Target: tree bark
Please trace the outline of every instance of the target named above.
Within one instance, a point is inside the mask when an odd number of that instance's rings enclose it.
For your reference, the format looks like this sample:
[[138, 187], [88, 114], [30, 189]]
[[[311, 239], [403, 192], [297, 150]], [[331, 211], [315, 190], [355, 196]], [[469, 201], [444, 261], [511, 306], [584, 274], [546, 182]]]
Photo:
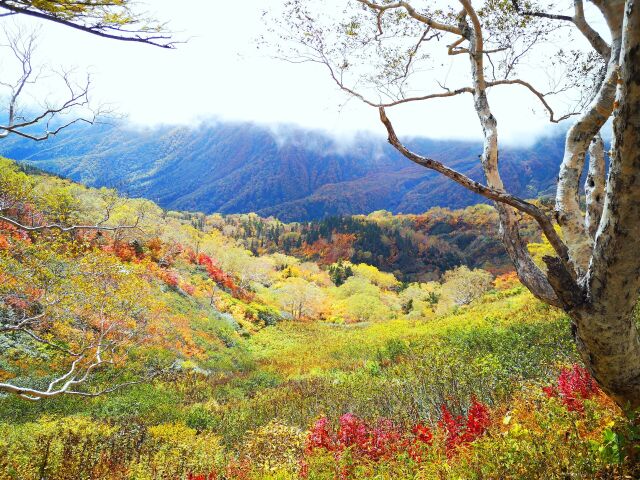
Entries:
[[585, 227], [592, 241], [594, 239], [601, 219], [604, 201], [606, 169], [604, 141], [599, 133], [594, 138], [589, 148], [589, 167], [585, 184], [586, 207], [585, 222]]
[[577, 276], [582, 277], [587, 271], [594, 241], [587, 231], [583, 214], [580, 208], [579, 198], [580, 192], [580, 179], [584, 166], [589, 145], [610, 117], [613, 111], [617, 83], [621, 40], [624, 0], [612, 0], [603, 2], [599, 6], [608, 23], [612, 37], [612, 41], [605, 78], [596, 96], [587, 110], [574, 124], [567, 133], [564, 158], [560, 168], [556, 198], [556, 216], [569, 249], [569, 255]]
[[613, 150], [602, 218], [595, 239], [593, 254], [586, 280], [587, 303], [584, 307], [570, 313], [576, 324], [578, 348], [584, 361], [602, 388], [622, 406], [634, 409], [640, 407], [640, 343], [634, 311], [640, 292], [640, 257], [636, 249], [640, 235], [640, 0], [627, 0], [624, 14], [623, 37], [614, 126]]

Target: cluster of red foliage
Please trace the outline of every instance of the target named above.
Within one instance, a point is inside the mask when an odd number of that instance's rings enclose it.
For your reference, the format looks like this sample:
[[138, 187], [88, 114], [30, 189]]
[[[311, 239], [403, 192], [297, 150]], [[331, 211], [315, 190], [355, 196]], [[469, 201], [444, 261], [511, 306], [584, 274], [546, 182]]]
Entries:
[[172, 288], [177, 288], [179, 283], [179, 279], [178, 274], [174, 272], [169, 270], [160, 269], [156, 274], [160, 280], [161, 280], [167, 285]]
[[571, 367], [562, 369], [557, 379], [557, 385], [548, 386], [542, 389], [549, 397], [558, 397], [569, 411], [584, 412], [584, 400], [588, 400], [599, 393], [599, 389], [595, 381], [589, 372], [583, 367], [575, 364]]
[[497, 276], [494, 281], [495, 288], [498, 290], [509, 290], [514, 288], [520, 284], [519, 279], [516, 272], [508, 272]]
[[401, 431], [388, 420], [382, 420], [372, 427], [355, 415], [349, 413], [342, 416], [339, 421], [339, 427], [335, 432], [330, 428], [328, 419], [324, 417], [318, 420], [311, 429], [307, 439], [306, 451], [310, 453], [319, 448], [339, 454], [348, 449], [356, 456], [376, 461], [394, 454], [407, 447]]
[[188, 474], [187, 479], [188, 480], [218, 480], [219, 476], [218, 476], [217, 472], [213, 471], [207, 475], [203, 474], [198, 474], [198, 475], [190, 473]]
[[356, 240], [356, 234], [338, 233], [334, 231], [330, 241], [324, 238], [320, 238], [312, 244], [305, 243], [300, 252], [306, 257], [316, 259], [319, 264], [326, 265], [330, 265], [340, 260], [349, 260], [352, 256], [354, 252], [354, 244]]
[[131, 244], [122, 242], [118, 242], [116, 243], [110, 244], [103, 246], [103, 251], [114, 254], [116, 256], [122, 261], [127, 262], [132, 262], [137, 263], [144, 259], [144, 255], [137, 251]]
[[470, 407], [466, 418], [462, 416], [454, 416], [445, 405], [441, 406], [442, 417], [438, 424], [441, 429], [445, 432], [445, 448], [448, 456], [454, 455], [458, 448], [468, 444], [475, 440], [484, 434], [490, 425], [490, 419], [489, 410], [487, 406], [481, 403], [474, 398]]
[[[394, 425], [391, 421], [384, 419], [372, 426], [353, 414], [347, 413], [340, 418], [337, 432], [332, 429], [326, 417], [319, 419], [313, 426], [307, 437], [306, 454], [312, 454], [315, 450], [322, 449], [335, 454], [337, 461], [347, 449], [356, 458], [368, 460], [376, 462], [382, 459], [388, 458], [405, 451], [415, 462], [420, 462], [427, 447], [431, 446], [433, 442], [433, 434], [430, 428], [423, 424], [418, 424], [411, 430], [411, 434], [407, 434]], [[308, 470], [308, 463], [303, 459], [300, 465], [300, 474], [304, 479]], [[343, 466], [339, 472], [339, 478], [349, 478], [348, 467]]]
[[11, 246], [10, 245], [8, 238], [5, 235], [1, 234], [0, 235], [0, 250], [9, 250]]
[[203, 266], [206, 270], [209, 277], [219, 285], [227, 289], [234, 294], [239, 294], [240, 289], [233, 280], [234, 279], [216, 265], [212, 258], [203, 253], [200, 253], [195, 260], [196, 264]]
[[0, 222], [0, 233], [0, 243], [0, 250], [10, 250], [12, 246], [11, 242], [14, 240], [29, 242], [30, 239], [27, 233], [18, 229], [12, 225], [5, 222]]

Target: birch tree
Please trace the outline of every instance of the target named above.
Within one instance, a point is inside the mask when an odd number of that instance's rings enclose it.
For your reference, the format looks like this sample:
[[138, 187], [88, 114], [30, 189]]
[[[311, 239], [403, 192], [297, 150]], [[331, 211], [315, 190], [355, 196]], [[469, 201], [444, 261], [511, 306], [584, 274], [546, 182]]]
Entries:
[[[640, 4], [637, 0], [590, 0], [605, 21], [607, 32], [603, 36], [587, 21], [582, 0], [546, 6], [527, 1], [463, 0], [446, 2], [362, 0], [345, 0], [343, 9], [328, 9], [306, 0], [288, 1], [284, 20], [270, 23], [281, 40], [278, 55], [292, 62], [312, 62], [324, 67], [330, 79], [349, 95], [376, 109], [390, 144], [408, 160], [439, 173], [494, 202], [498, 212], [503, 243], [521, 281], [537, 298], [567, 312], [572, 321], [572, 330], [581, 357], [603, 390], [624, 408], [640, 408], [640, 345], [634, 311], [640, 291], [640, 257], [636, 251], [640, 237]], [[506, 191], [499, 169], [499, 124], [488, 95], [493, 89], [524, 88], [554, 122], [572, 122], [566, 137], [564, 158], [559, 170], [555, 208], [552, 213]], [[470, 98], [484, 136], [480, 158], [486, 182], [476, 181], [421, 153], [402, 141], [393, 124], [391, 109], [400, 105], [465, 95]], [[441, 82], [433, 91], [424, 91], [425, 82], [411, 82], [426, 69], [438, 70], [438, 55], [446, 55], [466, 64], [466, 84], [450, 86]], [[522, 215], [533, 217], [552, 247], [555, 255], [544, 257], [546, 268], [536, 266], [519, 231]], [[548, 89], [536, 86], [535, 79], [525, 77], [524, 63], [537, 56], [554, 59], [557, 76]], [[601, 132], [611, 117], [614, 131], [608, 173]], [[581, 175], [587, 162], [586, 209], [581, 210]], [[559, 50], [550, 56], [549, 43], [559, 42]], [[590, 49], [578, 48], [580, 38]], [[572, 98], [572, 102], [559, 101], [563, 96]], [[561, 112], [556, 103], [565, 104]]]

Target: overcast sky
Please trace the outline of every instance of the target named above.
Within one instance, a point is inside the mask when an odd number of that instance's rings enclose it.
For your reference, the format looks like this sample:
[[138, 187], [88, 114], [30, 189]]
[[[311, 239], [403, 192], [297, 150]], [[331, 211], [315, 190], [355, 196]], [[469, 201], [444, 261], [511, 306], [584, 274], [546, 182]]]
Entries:
[[[272, 58], [256, 48], [256, 39], [264, 27], [261, 19], [262, 9], [270, 3], [284, 0], [234, 0], [228, 3], [217, 0], [148, 0], [145, 7], [158, 18], [169, 20], [180, 38], [190, 38], [189, 42], [172, 51], [149, 46], [111, 41], [52, 24], [43, 24], [38, 57], [54, 65], [89, 67], [94, 74], [95, 96], [112, 103], [133, 122], [143, 125], [193, 123], [212, 118], [224, 120], [246, 120], [269, 124], [290, 123], [326, 130], [337, 135], [347, 135], [357, 130], [369, 130], [382, 133], [375, 110], [353, 100], [344, 105], [345, 96], [335, 88], [320, 65], [293, 65]], [[471, 96], [393, 110], [392, 115], [399, 133], [439, 138], [475, 138], [481, 134], [471, 103]], [[534, 103], [526, 92], [510, 87], [492, 95], [493, 106], [501, 126], [501, 137], [510, 142], [528, 142], [550, 127], [543, 112], [532, 113]]]

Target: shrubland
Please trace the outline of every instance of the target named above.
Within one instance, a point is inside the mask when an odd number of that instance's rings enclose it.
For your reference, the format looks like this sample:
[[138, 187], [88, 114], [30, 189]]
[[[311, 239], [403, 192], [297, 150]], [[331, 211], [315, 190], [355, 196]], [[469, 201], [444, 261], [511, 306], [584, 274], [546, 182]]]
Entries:
[[[27, 232], [0, 221], [0, 313], [3, 326], [17, 325], [26, 318], [39, 317], [26, 329], [0, 332], [0, 384], [42, 390], [71, 367], [78, 351], [95, 347], [76, 367], [90, 370], [86, 380], [52, 398], [26, 399], [6, 388], [0, 397], [0, 479], [362, 479], [633, 478], [637, 427], [597, 386], [578, 361], [566, 314], [533, 298], [511, 273], [492, 273], [471, 262], [453, 265], [444, 274], [413, 282], [382, 269], [360, 252], [361, 233], [329, 232], [326, 253], [305, 253], [306, 239], [296, 251], [278, 248], [281, 239], [317, 225], [289, 226], [267, 246], [251, 249], [252, 234], [237, 233], [245, 218], [257, 225], [275, 225], [277, 220], [252, 217], [223, 217], [164, 211], [148, 200], [122, 198], [107, 189], [96, 190], [36, 172], [23, 170], [9, 160], [0, 160], [0, 213], [25, 225], [65, 224], [121, 226], [117, 229], [64, 232], [49, 229]], [[424, 224], [447, 224], [455, 237], [457, 225], [443, 220], [480, 212], [490, 219], [496, 214], [484, 206], [462, 212], [435, 211], [419, 216]], [[108, 361], [89, 369], [97, 345], [109, 344]], [[378, 214], [374, 222], [403, 223], [408, 219]], [[412, 240], [428, 246], [432, 239], [425, 230]], [[537, 244], [532, 254], [540, 256], [549, 246]]]

